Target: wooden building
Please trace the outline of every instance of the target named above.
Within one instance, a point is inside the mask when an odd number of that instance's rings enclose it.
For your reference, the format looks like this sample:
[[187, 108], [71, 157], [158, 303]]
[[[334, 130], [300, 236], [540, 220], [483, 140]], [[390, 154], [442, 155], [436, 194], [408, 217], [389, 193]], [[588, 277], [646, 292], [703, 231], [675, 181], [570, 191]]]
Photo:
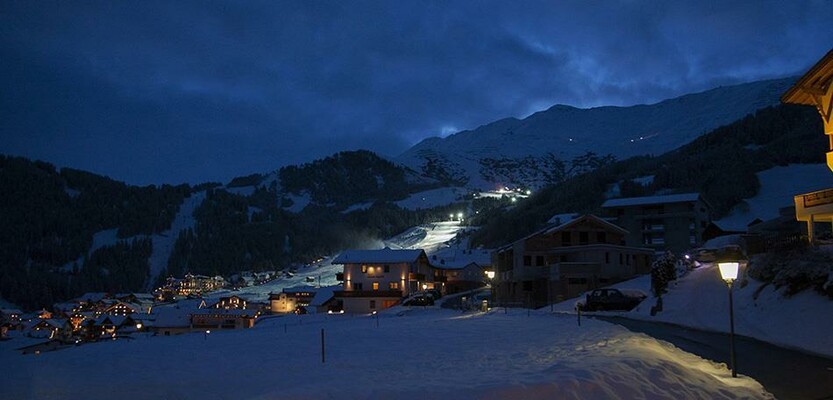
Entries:
[[493, 283], [496, 305], [519, 306], [535, 308], [576, 296], [585, 291], [619, 282], [650, 271], [653, 249], [624, 245], [628, 231], [593, 215], [585, 215], [561, 224], [554, 224], [493, 252], [492, 266], [497, 270]]
[[[808, 105], [816, 108], [823, 120], [824, 134], [828, 136], [829, 150], [826, 154], [826, 161], [829, 168], [833, 171], [833, 49], [823, 57], [790, 88], [780, 99], [784, 103]], [[811, 243], [815, 241], [814, 227], [815, 223], [833, 223], [833, 188], [814, 192], [796, 195], [794, 198], [796, 219], [806, 224], [808, 238]]]

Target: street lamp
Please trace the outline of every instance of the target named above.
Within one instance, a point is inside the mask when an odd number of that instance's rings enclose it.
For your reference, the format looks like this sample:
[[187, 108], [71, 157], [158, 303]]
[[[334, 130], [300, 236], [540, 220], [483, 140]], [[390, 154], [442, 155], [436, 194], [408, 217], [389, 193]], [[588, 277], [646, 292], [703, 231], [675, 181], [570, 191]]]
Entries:
[[728, 288], [729, 300], [730, 332], [730, 358], [732, 373], [732, 377], [737, 377], [734, 336], [735, 336], [734, 325], [733, 300], [732, 289], [734, 281], [737, 280], [740, 264], [740, 260], [744, 258], [739, 248], [729, 248], [722, 251], [717, 258], [717, 262], [722, 279], [726, 282]]

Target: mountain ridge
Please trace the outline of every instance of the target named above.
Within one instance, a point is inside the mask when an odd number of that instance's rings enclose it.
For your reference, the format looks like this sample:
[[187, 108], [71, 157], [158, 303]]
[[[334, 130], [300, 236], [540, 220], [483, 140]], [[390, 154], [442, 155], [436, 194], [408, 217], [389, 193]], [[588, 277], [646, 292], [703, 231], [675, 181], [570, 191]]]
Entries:
[[[472, 188], [484, 189], [500, 185], [539, 187], [554, 183], [546, 175], [546, 170], [554, 157], [567, 165], [577, 157], [592, 153], [601, 156], [612, 155], [620, 159], [640, 155], [661, 154], [689, 143], [701, 135], [737, 120], [758, 110], [779, 103], [781, 94], [794, 82], [794, 76], [714, 88], [702, 92], [688, 94], [650, 104], [641, 104], [630, 106], [606, 106], [583, 108], [557, 104], [522, 119], [511, 117], [499, 119], [470, 130], [463, 130], [447, 136], [427, 138], [396, 157], [397, 161], [414, 170], [435, 178], [448, 175]], [[518, 162], [535, 173], [510, 173], [498, 171], [484, 164], [483, 160], [497, 160], [504, 163]]]

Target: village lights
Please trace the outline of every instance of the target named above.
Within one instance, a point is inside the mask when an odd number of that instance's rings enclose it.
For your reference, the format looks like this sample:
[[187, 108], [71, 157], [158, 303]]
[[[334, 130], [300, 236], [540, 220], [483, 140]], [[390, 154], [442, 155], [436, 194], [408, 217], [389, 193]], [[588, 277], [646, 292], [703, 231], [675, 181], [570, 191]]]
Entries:
[[141, 330], [143, 326], [142, 323], [137, 323], [136, 325], [136, 329], [139, 330]]
[[517, 201], [517, 198], [516, 197], [512, 197], [511, 199], [511, 203], [512, 201], [513, 203]]
[[463, 213], [461, 212], [457, 214], [458, 219], [461, 219], [461, 221], [463, 217]]
[[454, 214], [449, 214], [449, 219], [452, 220], [454, 219]]
[[732, 374], [733, 377], [737, 377], [737, 373], [735, 352], [733, 300], [732, 290], [734, 281], [738, 278], [740, 262], [744, 257], [740, 249], [736, 247], [731, 247], [722, 251], [718, 254], [717, 261], [718, 266], [721, 277], [727, 285], [729, 296], [730, 337], [730, 359]]
[[427, 290], [428, 286], [427, 284], [423, 284], [422, 287], [423, 291]]
[[485, 273], [488, 279], [492, 280], [495, 276], [495, 271], [485, 271]]

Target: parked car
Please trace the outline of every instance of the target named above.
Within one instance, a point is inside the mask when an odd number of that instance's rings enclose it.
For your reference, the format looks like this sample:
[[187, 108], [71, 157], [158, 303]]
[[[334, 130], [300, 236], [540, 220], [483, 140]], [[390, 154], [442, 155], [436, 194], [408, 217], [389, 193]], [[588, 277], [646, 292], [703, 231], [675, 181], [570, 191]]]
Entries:
[[597, 289], [587, 294], [583, 309], [587, 311], [608, 310], [622, 310], [629, 311], [635, 307], [647, 297], [645, 293], [635, 290], [625, 290], [606, 288], [604, 289]]
[[417, 295], [412, 297], [405, 300], [402, 304], [405, 306], [430, 306], [434, 305], [434, 298], [430, 295]]

